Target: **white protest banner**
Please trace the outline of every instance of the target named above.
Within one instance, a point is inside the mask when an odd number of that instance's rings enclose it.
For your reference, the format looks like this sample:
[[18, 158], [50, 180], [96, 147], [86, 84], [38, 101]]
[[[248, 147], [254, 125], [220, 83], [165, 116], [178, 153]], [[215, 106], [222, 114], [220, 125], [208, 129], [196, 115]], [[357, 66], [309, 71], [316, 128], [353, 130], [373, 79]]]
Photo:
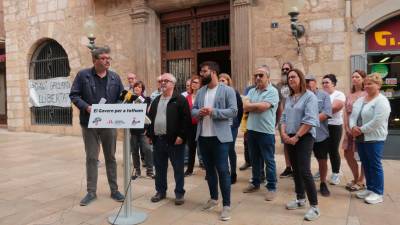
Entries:
[[90, 115], [88, 127], [91, 128], [143, 128], [145, 119], [146, 109], [147, 104], [92, 104], [92, 110]]
[[66, 77], [60, 77], [56, 78], [46, 79], [33, 80], [29, 80], [28, 84], [29, 86], [29, 97], [30, 107], [34, 106], [37, 107], [48, 106], [69, 107], [71, 106], [71, 102], [69, 97], [71, 86], [69, 79]]

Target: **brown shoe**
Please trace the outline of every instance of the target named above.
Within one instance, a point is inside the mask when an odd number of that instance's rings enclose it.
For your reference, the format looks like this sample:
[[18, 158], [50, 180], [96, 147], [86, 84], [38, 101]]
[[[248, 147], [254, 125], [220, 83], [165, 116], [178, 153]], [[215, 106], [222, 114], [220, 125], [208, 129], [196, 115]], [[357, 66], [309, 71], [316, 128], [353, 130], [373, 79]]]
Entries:
[[265, 195], [265, 201], [273, 201], [276, 197], [276, 191], [267, 191], [267, 193]]
[[254, 185], [250, 183], [244, 190], [243, 188], [243, 193], [252, 193], [257, 191], [261, 188], [259, 186], [257, 187]]

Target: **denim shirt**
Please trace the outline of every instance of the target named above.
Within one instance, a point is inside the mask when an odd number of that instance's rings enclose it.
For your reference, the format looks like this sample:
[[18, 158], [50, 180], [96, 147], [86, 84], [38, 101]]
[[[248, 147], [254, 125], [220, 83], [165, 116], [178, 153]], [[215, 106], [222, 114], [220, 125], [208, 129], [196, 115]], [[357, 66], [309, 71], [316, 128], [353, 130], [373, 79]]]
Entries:
[[324, 113], [329, 118], [324, 121], [320, 122], [320, 126], [316, 128], [316, 138], [315, 142], [321, 142], [325, 140], [325, 139], [329, 137], [328, 123], [328, 119], [332, 117], [332, 107], [329, 94], [324, 91], [318, 90], [318, 89], [313, 93], [317, 96], [318, 102], [318, 112], [320, 113]]
[[318, 99], [311, 91], [307, 90], [295, 103], [293, 96], [290, 96], [286, 99], [285, 108], [281, 118], [281, 123], [286, 125], [286, 130], [285, 130], [287, 134], [295, 134], [299, 129], [302, 124], [312, 125], [312, 127], [309, 131], [314, 138], [316, 138], [316, 131], [315, 127], [319, 126], [318, 100]]

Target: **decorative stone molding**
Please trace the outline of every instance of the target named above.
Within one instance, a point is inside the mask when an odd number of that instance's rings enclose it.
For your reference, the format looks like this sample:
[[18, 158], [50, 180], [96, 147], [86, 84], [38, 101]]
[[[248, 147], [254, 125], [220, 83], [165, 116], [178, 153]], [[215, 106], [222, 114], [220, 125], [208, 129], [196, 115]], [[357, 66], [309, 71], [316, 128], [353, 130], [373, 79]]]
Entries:
[[233, 4], [234, 8], [236, 6], [248, 5], [252, 3], [252, 0], [233, 0]]
[[367, 9], [357, 18], [355, 18], [355, 24], [356, 28], [360, 29], [363, 31], [365, 31], [371, 28], [375, 25], [387, 19], [397, 15], [400, 15], [400, 1], [398, 0], [387, 0], [376, 6], [372, 8]]
[[133, 23], [147, 23], [147, 22], [149, 18], [149, 12], [146, 12], [148, 11], [144, 9], [140, 9], [138, 10], [133, 10], [133, 12], [129, 14], [131, 18]]

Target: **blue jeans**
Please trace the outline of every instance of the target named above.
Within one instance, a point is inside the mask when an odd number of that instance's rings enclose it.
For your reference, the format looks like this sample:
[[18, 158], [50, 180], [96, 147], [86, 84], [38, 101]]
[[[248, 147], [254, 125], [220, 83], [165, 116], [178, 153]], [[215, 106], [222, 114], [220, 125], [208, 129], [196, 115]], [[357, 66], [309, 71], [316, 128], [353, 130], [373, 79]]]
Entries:
[[157, 193], [166, 194], [167, 188], [167, 181], [168, 161], [168, 157], [170, 160], [173, 168], [175, 181], [175, 190], [174, 190], [176, 197], [180, 197], [185, 194], [184, 185], [184, 145], [171, 145], [167, 142], [167, 138], [164, 136], [160, 136], [155, 138], [153, 157], [154, 159], [154, 164], [156, 172], [155, 179], [155, 184]]
[[367, 189], [379, 195], [383, 195], [384, 191], [384, 174], [382, 165], [381, 161], [383, 152], [384, 141], [377, 141], [375, 142], [366, 142], [368, 143], [363, 142], [357, 143], [357, 148], [358, 152], [365, 174]]
[[267, 184], [266, 186], [269, 191], [276, 191], [277, 187], [276, 165], [274, 157], [275, 151], [275, 137], [273, 134], [269, 134], [248, 130], [248, 141], [249, 149], [251, 153], [252, 162], [252, 184], [257, 187], [261, 186], [260, 185], [260, 172], [262, 169], [263, 164], [259, 163], [262, 158], [266, 165], [267, 175], [266, 173]]
[[229, 143], [229, 158], [230, 168], [230, 172], [232, 175], [236, 174], [237, 162], [237, 157], [235, 149], [235, 144], [238, 133], [238, 128], [235, 128], [231, 126], [231, 130], [233, 138], [233, 142]]
[[230, 206], [231, 180], [229, 169], [228, 161], [229, 143], [221, 143], [217, 137], [201, 137], [201, 135], [198, 139], [199, 147], [203, 160], [204, 165], [206, 170], [206, 175], [209, 188], [210, 195], [212, 200], [218, 200], [218, 178], [219, 182], [223, 201], [223, 206]]

